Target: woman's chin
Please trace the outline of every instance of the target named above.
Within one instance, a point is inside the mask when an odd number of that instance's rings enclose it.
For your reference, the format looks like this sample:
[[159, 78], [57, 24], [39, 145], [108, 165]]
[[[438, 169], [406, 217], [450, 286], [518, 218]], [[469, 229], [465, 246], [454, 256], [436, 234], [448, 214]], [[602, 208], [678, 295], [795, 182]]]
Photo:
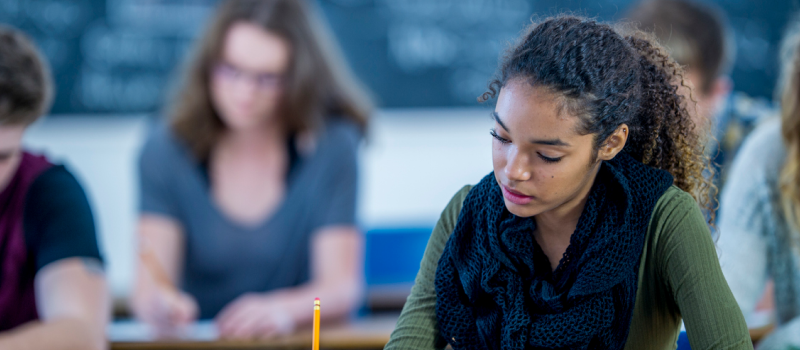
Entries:
[[508, 211], [516, 216], [521, 217], [532, 217], [539, 214], [541, 211], [537, 206], [531, 203], [524, 205], [516, 204], [506, 199], [503, 200]]
[[240, 132], [247, 131], [262, 127], [267, 124], [264, 118], [260, 118], [247, 116], [242, 116], [240, 117], [233, 117], [225, 118], [224, 123], [228, 130], [235, 132]]

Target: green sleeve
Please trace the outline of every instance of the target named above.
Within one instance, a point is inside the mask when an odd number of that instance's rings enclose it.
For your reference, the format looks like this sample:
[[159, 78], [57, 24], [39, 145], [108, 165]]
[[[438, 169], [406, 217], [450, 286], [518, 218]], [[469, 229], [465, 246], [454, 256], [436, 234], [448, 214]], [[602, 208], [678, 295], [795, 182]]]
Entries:
[[435, 310], [436, 296], [434, 281], [438, 263], [447, 242], [456, 224], [463, 202], [472, 186], [465, 186], [454, 196], [444, 210], [429, 239], [414, 285], [402, 311], [396, 327], [385, 349], [443, 349], [448, 344], [439, 336]]
[[661, 218], [655, 220], [659, 234], [659, 244], [655, 252], [662, 281], [671, 293], [683, 318], [692, 350], [717, 349], [753, 349], [745, 321], [722, 273], [714, 245], [704, 217], [693, 198], [687, 193], [681, 191], [664, 206], [660, 214]]

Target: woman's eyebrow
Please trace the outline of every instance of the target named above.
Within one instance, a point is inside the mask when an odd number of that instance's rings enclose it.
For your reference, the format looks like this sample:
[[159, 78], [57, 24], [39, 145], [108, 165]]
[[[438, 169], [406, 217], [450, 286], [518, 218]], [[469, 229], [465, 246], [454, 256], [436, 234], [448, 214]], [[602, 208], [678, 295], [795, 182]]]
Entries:
[[569, 146], [571, 145], [559, 139], [553, 139], [543, 140], [533, 139], [535, 140], [530, 140], [531, 143], [536, 144], [554, 146]]
[[[535, 144], [553, 146], [569, 146], [571, 145], [561, 140], [562, 139], [533, 139], [528, 142]], [[497, 113], [498, 112], [492, 112], [491, 114], [492, 118], [505, 130], [510, 131], [502, 121]]]
[[494, 120], [505, 130], [508, 132], [509, 130], [502, 121], [497, 113], [498, 112], [492, 112], [491, 115]]

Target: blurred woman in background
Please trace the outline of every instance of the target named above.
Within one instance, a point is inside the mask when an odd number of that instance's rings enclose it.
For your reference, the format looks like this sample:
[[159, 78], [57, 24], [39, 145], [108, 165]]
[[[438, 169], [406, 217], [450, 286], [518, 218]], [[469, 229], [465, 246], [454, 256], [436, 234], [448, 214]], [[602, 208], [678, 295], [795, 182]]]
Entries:
[[800, 346], [800, 18], [796, 18], [784, 39], [781, 52], [782, 72], [778, 90], [781, 107], [781, 118], [768, 121], [756, 129], [747, 139], [735, 159], [727, 184], [722, 193], [719, 227], [721, 233], [718, 244], [723, 271], [733, 293], [745, 317], [752, 315], [769, 279], [774, 280], [774, 297], [776, 308], [776, 330], [759, 344], [760, 349], [783, 349]]
[[132, 307], [136, 316], [161, 328], [172, 328], [199, 318], [214, 318], [223, 337], [242, 338], [265, 337], [288, 332], [310, 320], [309, 306], [316, 296], [326, 303], [325, 317], [343, 316], [358, 306], [361, 299], [363, 279], [363, 239], [355, 223], [357, 150], [371, 107], [365, 93], [359, 89], [318, 16], [301, 0], [235, 0], [223, 2], [193, 57], [182, 86], [170, 112], [170, 124], [157, 128], [147, 140], [140, 158], [141, 200], [139, 227], [140, 258]]

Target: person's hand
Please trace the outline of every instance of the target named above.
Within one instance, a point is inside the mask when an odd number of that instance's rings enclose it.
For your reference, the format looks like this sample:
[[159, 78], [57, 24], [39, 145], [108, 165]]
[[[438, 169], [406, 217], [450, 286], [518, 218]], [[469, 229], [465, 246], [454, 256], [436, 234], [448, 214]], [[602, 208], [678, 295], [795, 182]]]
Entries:
[[142, 320], [154, 327], [160, 336], [168, 336], [176, 333], [178, 329], [191, 323], [197, 319], [199, 311], [198, 304], [192, 296], [172, 288], [156, 288], [143, 303], [140, 303], [137, 314]]
[[236, 299], [229, 304], [218, 314], [216, 321], [221, 337], [231, 339], [262, 339], [290, 333], [294, 331], [295, 323], [290, 313], [282, 307], [280, 301], [260, 294], [245, 294]]

